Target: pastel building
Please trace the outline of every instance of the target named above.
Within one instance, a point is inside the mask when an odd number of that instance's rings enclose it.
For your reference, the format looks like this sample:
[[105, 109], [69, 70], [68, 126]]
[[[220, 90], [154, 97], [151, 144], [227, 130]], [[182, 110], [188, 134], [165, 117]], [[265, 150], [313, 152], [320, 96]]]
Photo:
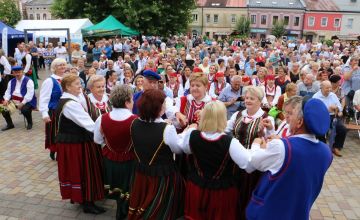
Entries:
[[278, 21], [283, 20], [286, 26], [287, 33], [286, 31], [285, 35], [289, 38], [297, 38], [302, 36], [303, 20], [305, 9], [303, 2], [300, 0], [248, 0], [248, 15], [251, 22], [251, 34], [253, 37], [264, 38], [269, 34], [270, 34], [274, 24]]
[[247, 16], [246, 0], [199, 0], [197, 3], [197, 7], [192, 13], [192, 22], [189, 26], [191, 32], [193, 36], [205, 35], [211, 38], [225, 37], [231, 34], [235, 29], [237, 20], [242, 16]]
[[304, 18], [304, 36], [307, 40], [314, 41], [321, 41], [326, 39], [330, 39], [335, 36], [339, 35], [342, 27], [342, 18], [343, 16], [338, 7], [332, 0], [305, 0], [306, 8], [306, 12]]
[[336, 35], [341, 39], [348, 40], [357, 40], [360, 35], [360, 1], [358, 0], [333, 0], [333, 1], [338, 8], [342, 15], [341, 24], [340, 35]]

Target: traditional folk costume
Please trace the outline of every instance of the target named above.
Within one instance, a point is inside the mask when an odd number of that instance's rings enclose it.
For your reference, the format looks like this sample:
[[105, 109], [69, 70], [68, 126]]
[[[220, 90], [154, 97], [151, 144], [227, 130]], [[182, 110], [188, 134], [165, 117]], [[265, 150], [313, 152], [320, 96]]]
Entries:
[[85, 96], [86, 100], [87, 110], [90, 116], [93, 120], [94, 121], [101, 115], [102, 115], [111, 111], [111, 105], [108, 97], [106, 93], [103, 94], [102, 100], [98, 101], [94, 96], [94, 95], [90, 93], [89, 95]]
[[[299, 134], [283, 139], [276, 139], [266, 144], [266, 149], [262, 149], [260, 154], [254, 153], [250, 163], [256, 169], [260, 169], [265, 172], [259, 183], [253, 192], [251, 200], [247, 206], [246, 215], [247, 219], [252, 220], [258, 220], [267, 219], [271, 220], [286, 219], [309, 219], [310, 210], [321, 190], [325, 174], [329, 167], [332, 161], [332, 155], [328, 146], [320, 141], [316, 139], [316, 135], [320, 136], [325, 134], [329, 128], [330, 123], [330, 119], [328, 111], [326, 107], [320, 100], [311, 99], [304, 104], [304, 123], [309, 133], [307, 134]], [[254, 144], [253, 148], [259, 148], [258, 144]]]
[[166, 85], [172, 92], [173, 93], [173, 97], [174, 99], [183, 95], [184, 94], [184, 90], [181, 84], [178, 81], [174, 84], [169, 83], [171, 82], [167, 82]]
[[103, 169], [101, 157], [101, 149], [93, 141], [94, 122], [90, 117], [81, 104], [79, 98], [71, 94], [64, 92], [58, 104], [56, 111], [56, 116], [59, 120], [58, 125], [58, 133], [56, 137], [56, 142], [59, 180], [62, 199], [69, 199], [73, 202], [82, 203], [90, 203], [104, 198]]
[[190, 94], [186, 96], [182, 96], [178, 102], [176, 104], [177, 108], [181, 110], [179, 111], [186, 116], [189, 124], [196, 123], [198, 123], [199, 119], [197, 115], [195, 115], [196, 112], [202, 110], [207, 103], [213, 100], [210, 96], [206, 94], [202, 100], [199, 101], [201, 102], [196, 102], [194, 98], [191, 94]]
[[229, 82], [228, 84], [225, 80], [223, 83], [220, 83], [216, 81], [212, 83], [210, 87], [209, 94], [212, 98], [216, 99], [220, 94], [225, 87], [229, 86]]
[[[12, 100], [16, 103], [20, 103], [24, 104], [20, 111], [26, 119], [27, 123], [27, 130], [31, 129], [33, 124], [32, 115], [32, 110], [36, 109], [37, 103], [37, 99], [35, 95], [34, 88], [34, 83], [30, 79], [30, 78], [26, 76], [22, 76], [22, 77], [19, 81], [15, 78], [11, 79], [7, 86], [7, 90], [5, 92], [4, 96], [4, 100], [8, 101]], [[14, 127], [10, 113], [5, 110], [2, 114], [8, 126], [2, 130], [7, 130]], [[14, 71], [22, 70], [21, 66], [16, 66], [11, 69]]]
[[51, 121], [45, 124], [45, 149], [49, 149], [51, 153], [56, 152], [56, 146], [55, 139], [57, 132], [57, 126], [58, 120], [55, 113], [58, 103], [62, 94], [61, 81], [61, 77], [55, 74], [53, 74], [43, 82], [40, 92], [39, 109], [41, 113], [43, 118], [49, 117]]
[[[239, 208], [239, 190], [234, 176], [235, 164], [232, 160], [229, 150], [231, 146], [236, 149], [245, 150], [237, 140], [223, 133], [211, 133], [201, 132], [197, 130], [191, 129], [186, 131], [182, 148], [185, 153], [193, 155], [187, 162], [189, 169], [186, 185], [185, 204], [185, 219], [205, 219], [209, 220], [226, 219], [232, 220], [239, 219], [240, 215]], [[235, 146], [236, 142], [239, 144]]]
[[[266, 82], [265, 86], [262, 86], [262, 88], [264, 92], [265, 95], [262, 101], [262, 103], [266, 105], [270, 108], [277, 105], [279, 97], [281, 96], [281, 88], [274, 83], [274, 84], [271, 88]], [[267, 78], [267, 80], [275, 80], [274, 75], [268, 75]]]
[[0, 61], [0, 72], [1, 76], [0, 83], [0, 103], [2, 102], [3, 98], [4, 95], [7, 88], [8, 82], [14, 77], [11, 73], [11, 66], [6, 57], [5, 56], [1, 56]]
[[135, 164], [135, 156], [130, 134], [130, 129], [133, 122], [138, 116], [132, 114], [128, 109], [119, 108], [115, 108], [109, 113], [105, 113], [97, 119], [95, 123], [94, 138], [95, 142], [104, 146], [102, 150], [104, 165], [104, 179], [105, 187], [111, 191], [107, 197], [117, 201], [117, 210], [116, 219], [124, 219], [128, 213], [128, 203], [130, 196], [130, 187], [134, 172]]
[[181, 148], [178, 142], [178, 138], [175, 127], [164, 122], [161, 118], [157, 118], [154, 122], [147, 122], [139, 119], [135, 119], [131, 128], [131, 135], [134, 146], [134, 150], [137, 160], [136, 170], [133, 184], [132, 184], [128, 220], [140, 219], [157, 220], [159, 219], [166, 220], [177, 219], [183, 215], [184, 193], [184, 182], [182, 177], [177, 170], [173, 157], [173, 153], [182, 153]]
[[[270, 119], [272, 124], [274, 125], [274, 121], [272, 117], [268, 117], [267, 113], [260, 108], [253, 116], [249, 116], [246, 110], [239, 112], [234, 113], [228, 122], [226, 130], [227, 133], [233, 133], [233, 136], [238, 139], [243, 146], [247, 149], [251, 149], [251, 145], [255, 138], [262, 137], [271, 133], [265, 129], [266, 130], [259, 130], [259, 126], [261, 121], [266, 118]], [[243, 170], [239, 170], [239, 174], [237, 174], [239, 177], [240, 201], [240, 214], [241, 219], [245, 219], [245, 210], [247, 205], [250, 200], [253, 191], [262, 175], [262, 173], [258, 171], [249, 174]]]
[[27, 53], [22, 59], [22, 65], [24, 70], [24, 74], [30, 78], [34, 83], [34, 89], [38, 89], [38, 87], [37, 74], [32, 64], [32, 57], [30, 53]]

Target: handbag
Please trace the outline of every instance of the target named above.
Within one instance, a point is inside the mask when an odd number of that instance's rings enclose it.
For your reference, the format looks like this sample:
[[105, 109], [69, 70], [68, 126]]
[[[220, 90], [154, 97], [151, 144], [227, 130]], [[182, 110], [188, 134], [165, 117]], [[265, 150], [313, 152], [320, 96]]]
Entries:
[[0, 104], [0, 112], [9, 112], [11, 114], [15, 112], [17, 108], [14, 102], [10, 100], [8, 103], [8, 105], [6, 106], [2, 104]]
[[276, 119], [278, 115], [281, 111], [278, 110], [276, 106], [273, 107], [269, 110], [268, 115], [272, 116], [275, 120]]

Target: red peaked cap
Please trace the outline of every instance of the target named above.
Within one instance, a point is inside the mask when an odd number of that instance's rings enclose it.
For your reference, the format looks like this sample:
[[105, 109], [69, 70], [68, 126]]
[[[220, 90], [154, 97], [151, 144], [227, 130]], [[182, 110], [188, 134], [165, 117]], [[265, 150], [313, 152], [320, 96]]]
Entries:
[[275, 80], [275, 75], [274, 74], [270, 74], [266, 76], [265, 79], [266, 81], [271, 80]]
[[177, 73], [175, 72], [173, 72], [168, 75], [171, 77], [177, 77]]
[[225, 75], [224, 72], [218, 72], [215, 74], [215, 78], [222, 77], [226, 76]]
[[249, 76], [245, 75], [243, 76], [242, 77], [242, 82], [251, 82], [251, 78]]
[[201, 68], [197, 67], [196, 66], [193, 70], [194, 73], [199, 72], [201, 72], [202, 74], [203, 70]]

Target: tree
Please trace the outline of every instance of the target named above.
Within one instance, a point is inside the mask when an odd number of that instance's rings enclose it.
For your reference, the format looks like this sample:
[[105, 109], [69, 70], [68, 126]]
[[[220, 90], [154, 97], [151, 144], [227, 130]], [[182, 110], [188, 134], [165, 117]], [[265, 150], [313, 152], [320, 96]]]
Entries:
[[111, 14], [126, 25], [141, 32], [142, 34], [149, 35], [155, 35], [166, 36], [170, 34], [185, 33], [191, 18], [191, 10], [195, 8], [195, 0], [183, 0], [179, 1], [167, 0], [155, 0], [151, 1], [145, 0], [129, 0], [125, 1], [121, 0], [94, 0], [90, 2], [82, 0], [55, 0], [55, 1], [51, 10], [54, 16], [61, 18], [78, 18], [85, 17], [89, 18], [92, 22], [97, 23]]
[[7, 24], [11, 26], [14, 26], [20, 19], [21, 21], [21, 14], [13, 0], [0, 0], [0, 20]]
[[285, 25], [283, 20], [280, 20], [278, 21], [274, 24], [271, 32], [273, 36], [274, 35], [277, 38], [279, 38], [283, 36], [286, 32]]
[[242, 15], [238, 21], [237, 20], [236, 27], [236, 31], [239, 32], [239, 35], [242, 36], [248, 37], [250, 33], [250, 22], [249, 18], [247, 18], [243, 16]]

